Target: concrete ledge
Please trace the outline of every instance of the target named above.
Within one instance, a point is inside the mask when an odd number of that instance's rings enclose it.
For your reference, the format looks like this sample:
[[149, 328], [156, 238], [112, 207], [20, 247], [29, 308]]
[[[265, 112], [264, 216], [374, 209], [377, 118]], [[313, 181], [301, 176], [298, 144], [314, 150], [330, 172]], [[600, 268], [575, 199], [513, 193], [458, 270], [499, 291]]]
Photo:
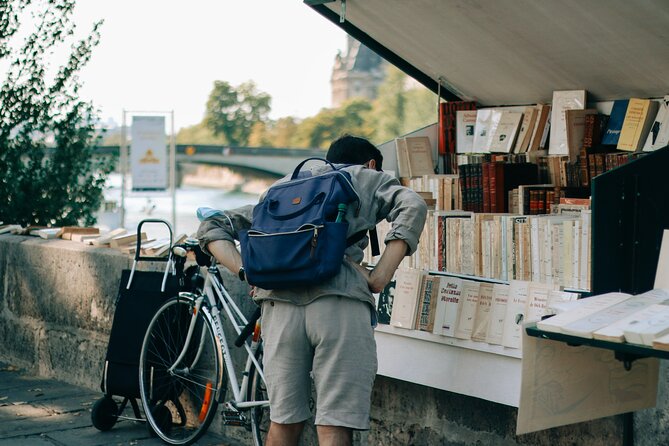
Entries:
[[[131, 258], [114, 250], [94, 247], [63, 240], [45, 240], [32, 237], [0, 235], [0, 358], [45, 377], [52, 377], [98, 392], [112, 322], [121, 271], [131, 266]], [[355, 445], [544, 445], [549, 446], [586, 445], [605, 446], [622, 444], [623, 424], [621, 415], [521, 436], [514, 436], [517, 409], [487, 401], [379, 376], [376, 381], [372, 398], [372, 429], [368, 432], [358, 432], [354, 434]], [[657, 445], [669, 438], [669, 413], [667, 389], [669, 371], [664, 360], [661, 367], [658, 408], [635, 413], [634, 437], [636, 446]], [[222, 272], [227, 289], [245, 311], [252, 312], [254, 305], [247, 296], [248, 289], [234, 275]], [[214, 431], [248, 444], [250, 438], [244, 429], [222, 426], [218, 416], [212, 426]], [[314, 431], [312, 426], [305, 434], [302, 444], [316, 444]], [[164, 263], [151, 264], [144, 262], [140, 269], [162, 270]], [[407, 367], [430, 367], [430, 364], [407, 364]]]

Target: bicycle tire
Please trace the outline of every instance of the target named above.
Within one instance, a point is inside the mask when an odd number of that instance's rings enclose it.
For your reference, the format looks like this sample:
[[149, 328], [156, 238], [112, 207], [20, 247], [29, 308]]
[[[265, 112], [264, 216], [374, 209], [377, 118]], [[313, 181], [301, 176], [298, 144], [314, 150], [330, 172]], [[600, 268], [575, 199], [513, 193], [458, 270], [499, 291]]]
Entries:
[[[263, 446], [266, 440], [270, 424], [269, 405], [250, 408], [250, 419], [252, 436], [255, 446]], [[267, 388], [256, 367], [252, 365], [251, 374], [251, 384], [249, 387], [247, 398], [248, 401], [259, 401], [268, 400]], [[258, 361], [262, 366], [262, 342], [259, 346], [255, 356]]]
[[196, 315], [195, 327], [184, 357], [173, 372], [168, 371], [183, 350], [194, 309], [194, 300], [190, 298], [176, 297], [167, 301], [154, 315], [145, 334], [140, 357], [140, 392], [146, 418], [151, 428], [166, 443], [176, 445], [187, 445], [193, 443], [204, 434], [215, 416], [218, 402], [223, 400], [227, 384], [220, 345], [208, 309], [203, 305]]

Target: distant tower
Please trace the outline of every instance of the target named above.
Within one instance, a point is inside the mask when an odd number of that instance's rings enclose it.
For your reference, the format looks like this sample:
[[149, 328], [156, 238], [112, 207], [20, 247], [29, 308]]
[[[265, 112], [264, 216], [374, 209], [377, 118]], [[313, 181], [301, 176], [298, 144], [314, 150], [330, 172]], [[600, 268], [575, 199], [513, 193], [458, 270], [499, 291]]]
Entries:
[[381, 57], [348, 35], [346, 54], [337, 54], [332, 72], [331, 81], [332, 94], [331, 107], [339, 107], [345, 100], [355, 97], [365, 98], [371, 100], [376, 98], [378, 87], [385, 77], [385, 62]]

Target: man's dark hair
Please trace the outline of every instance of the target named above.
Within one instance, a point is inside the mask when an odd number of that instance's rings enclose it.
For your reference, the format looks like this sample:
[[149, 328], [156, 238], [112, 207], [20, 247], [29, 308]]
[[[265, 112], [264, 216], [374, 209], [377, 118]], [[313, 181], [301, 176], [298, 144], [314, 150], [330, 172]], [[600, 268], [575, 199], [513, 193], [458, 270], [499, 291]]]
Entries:
[[344, 135], [332, 142], [325, 158], [332, 163], [347, 164], [357, 164], [362, 165], [373, 159], [376, 165], [376, 170], [381, 171], [382, 167], [383, 156], [377, 147], [376, 147], [367, 139], [350, 135]]

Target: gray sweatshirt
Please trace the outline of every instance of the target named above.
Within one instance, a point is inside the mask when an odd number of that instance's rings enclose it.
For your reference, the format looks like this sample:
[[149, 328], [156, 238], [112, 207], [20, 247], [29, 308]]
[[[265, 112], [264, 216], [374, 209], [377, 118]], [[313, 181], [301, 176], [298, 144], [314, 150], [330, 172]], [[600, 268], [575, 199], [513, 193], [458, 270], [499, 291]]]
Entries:
[[[426, 218], [427, 208], [423, 199], [411, 189], [401, 186], [397, 179], [386, 173], [379, 172], [357, 165], [343, 168], [350, 173], [353, 186], [360, 196], [360, 212], [356, 215], [356, 206], [349, 206], [345, 219], [349, 223], [348, 236], [373, 228], [380, 220], [387, 219], [391, 224], [391, 229], [385, 238], [384, 243], [397, 239], [404, 240], [408, 246], [407, 255], [411, 255], [416, 249]], [[374, 307], [374, 300], [364, 276], [345, 259], [339, 273], [332, 278], [313, 286], [284, 290], [257, 290], [255, 300], [269, 299], [288, 302], [299, 305], [305, 305], [320, 297], [334, 295], [352, 298], [367, 302]], [[238, 231], [250, 228], [253, 206], [249, 205], [224, 212], [231, 219], [221, 216], [210, 217], [201, 223], [197, 234], [201, 247], [206, 251], [207, 244], [216, 240], [224, 240], [233, 241], [238, 239]], [[347, 248], [346, 255], [350, 261], [360, 263], [363, 258], [363, 251], [368, 243], [368, 237], [363, 239]], [[325, 165], [312, 168], [313, 175], [329, 170], [330, 166]], [[288, 176], [278, 182], [288, 181]]]

